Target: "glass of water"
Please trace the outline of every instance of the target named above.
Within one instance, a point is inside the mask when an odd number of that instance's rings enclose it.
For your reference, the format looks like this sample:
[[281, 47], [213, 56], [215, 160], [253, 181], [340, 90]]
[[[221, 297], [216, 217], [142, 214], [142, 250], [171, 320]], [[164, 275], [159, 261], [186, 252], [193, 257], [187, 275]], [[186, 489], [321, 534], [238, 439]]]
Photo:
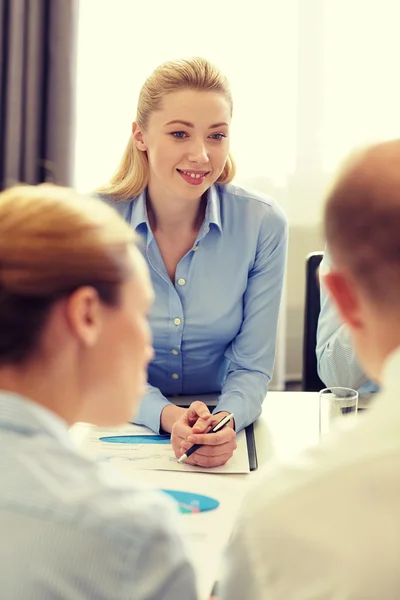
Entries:
[[342, 387], [332, 387], [324, 389], [319, 392], [319, 430], [320, 436], [330, 432], [339, 418], [352, 413], [356, 413], [358, 408], [358, 392], [353, 389]]

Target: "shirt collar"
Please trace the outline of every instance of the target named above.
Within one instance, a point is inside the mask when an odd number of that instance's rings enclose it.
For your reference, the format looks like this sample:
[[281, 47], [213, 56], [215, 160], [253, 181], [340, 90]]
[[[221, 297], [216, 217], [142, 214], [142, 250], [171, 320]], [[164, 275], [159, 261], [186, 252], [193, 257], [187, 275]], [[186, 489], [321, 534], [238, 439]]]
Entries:
[[[220, 197], [217, 189], [214, 185], [209, 188], [207, 196], [207, 202], [204, 226], [207, 228], [212, 224], [216, 226], [220, 232], [222, 230], [220, 204]], [[146, 197], [147, 189], [145, 189], [137, 196], [133, 204], [130, 222], [131, 227], [136, 231], [144, 223], [147, 227], [147, 231], [150, 232], [151, 230], [148, 219], [148, 216], [146, 204]]]
[[208, 189], [208, 194], [206, 211], [205, 220], [208, 227], [211, 224], [213, 224], [217, 227], [220, 232], [222, 232], [221, 216], [220, 203], [220, 199], [218, 191], [215, 185], [213, 185]]
[[3, 429], [11, 430], [27, 436], [39, 433], [45, 434], [56, 439], [64, 445], [71, 447], [71, 443], [68, 424], [63, 419], [53, 412], [38, 404], [29, 399], [12, 392], [0, 390], [0, 430]]
[[146, 189], [144, 189], [136, 198], [133, 203], [130, 224], [133, 229], [137, 230], [141, 225], [146, 224], [148, 231], [151, 231], [149, 224], [146, 203]]

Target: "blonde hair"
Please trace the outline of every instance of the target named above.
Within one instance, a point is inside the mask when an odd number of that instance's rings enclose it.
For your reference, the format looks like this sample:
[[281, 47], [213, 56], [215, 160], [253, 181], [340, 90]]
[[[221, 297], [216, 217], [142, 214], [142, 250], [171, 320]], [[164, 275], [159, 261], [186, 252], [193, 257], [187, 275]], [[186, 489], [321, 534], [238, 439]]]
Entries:
[[81, 197], [69, 189], [46, 184], [38, 186], [17, 186], [0, 193], [0, 364], [21, 362], [28, 358], [36, 346], [50, 308], [57, 300], [70, 294], [81, 286], [91, 286], [96, 289], [102, 301], [112, 306], [118, 304], [121, 284], [132, 277], [132, 268], [128, 249], [135, 237], [134, 233], [111, 207], [94, 198]]
[[[190, 59], [184, 59], [166, 62], [157, 67], [146, 80], [139, 95], [136, 120], [142, 130], [146, 130], [148, 123], [149, 117], [153, 112], [161, 109], [163, 99], [167, 94], [186, 89], [191, 90], [217, 92], [223, 95], [228, 101], [232, 110], [232, 98], [228, 81], [218, 68], [204, 58], [195, 57]], [[147, 186], [149, 169], [147, 153], [139, 150], [134, 142], [132, 134], [117, 170], [108, 184], [96, 190], [96, 193], [108, 196], [117, 201], [124, 201], [136, 196]], [[229, 183], [235, 175], [236, 169], [232, 156], [228, 155], [224, 168], [217, 181], [222, 184]]]

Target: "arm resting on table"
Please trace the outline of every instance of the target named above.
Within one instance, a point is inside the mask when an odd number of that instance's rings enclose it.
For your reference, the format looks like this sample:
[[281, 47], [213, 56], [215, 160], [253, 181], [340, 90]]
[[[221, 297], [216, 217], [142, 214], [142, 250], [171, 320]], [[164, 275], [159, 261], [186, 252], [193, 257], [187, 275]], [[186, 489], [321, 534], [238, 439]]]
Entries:
[[267, 214], [260, 235], [257, 252], [253, 266], [249, 274], [247, 289], [244, 295], [243, 312], [243, 322], [239, 332], [228, 348], [225, 354], [230, 363], [219, 401], [214, 413], [221, 411], [233, 412], [235, 416], [235, 430], [239, 431], [256, 420], [261, 413], [262, 406], [272, 375], [275, 356], [278, 320], [284, 277], [287, 243], [286, 219], [281, 211], [271, 215]]
[[148, 384], [146, 392], [141, 401], [139, 409], [133, 420], [134, 423], [146, 426], [156, 433], [160, 433], [164, 431], [170, 432], [174, 423], [185, 409], [176, 406], [169, 402], [169, 400], [163, 396], [159, 389]]

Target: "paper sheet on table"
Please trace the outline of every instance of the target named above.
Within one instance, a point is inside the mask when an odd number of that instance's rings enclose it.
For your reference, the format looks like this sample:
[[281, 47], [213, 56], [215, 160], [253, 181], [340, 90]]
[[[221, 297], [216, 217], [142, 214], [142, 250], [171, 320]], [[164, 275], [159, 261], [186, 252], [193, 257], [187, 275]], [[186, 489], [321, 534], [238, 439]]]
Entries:
[[144, 427], [130, 424], [118, 429], [106, 430], [90, 426], [74, 427], [73, 436], [81, 449], [92, 457], [101, 458], [114, 463], [131, 462], [136, 469], [147, 470], [161, 470], [185, 472], [200, 472], [225, 474], [250, 473], [246, 436], [244, 430], [237, 435], [237, 447], [231, 459], [223, 466], [211, 468], [205, 468], [178, 463], [170, 444], [144, 443], [112, 443], [100, 440], [101, 437], [156, 435]]
[[177, 490], [205, 495], [216, 499], [220, 503], [217, 509], [205, 512], [190, 514], [181, 514], [179, 519], [183, 535], [196, 572], [198, 595], [200, 600], [205, 600], [209, 598], [214, 584], [220, 578], [222, 557], [234, 525], [239, 507], [240, 507], [249, 482], [248, 477], [231, 479], [215, 475], [188, 473], [174, 473], [163, 471], [137, 471], [133, 463], [126, 461], [118, 464], [110, 464], [109, 467], [123, 473], [125, 477], [139, 479], [158, 489]]

